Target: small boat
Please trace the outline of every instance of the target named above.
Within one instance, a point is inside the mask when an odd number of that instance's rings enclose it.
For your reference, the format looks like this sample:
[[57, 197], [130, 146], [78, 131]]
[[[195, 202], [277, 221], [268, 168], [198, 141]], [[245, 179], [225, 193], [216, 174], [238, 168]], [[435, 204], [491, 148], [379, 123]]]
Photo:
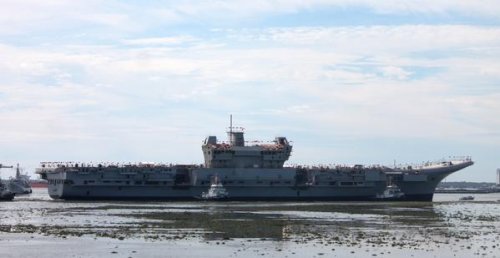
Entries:
[[403, 199], [405, 195], [400, 189], [397, 185], [391, 184], [392, 185], [388, 185], [382, 194], [378, 194], [376, 198], [379, 200], [399, 200]]
[[0, 201], [12, 201], [15, 195], [15, 193], [11, 192], [4, 183], [0, 180]]
[[474, 200], [474, 197], [472, 196], [462, 196], [464, 197], [460, 197], [459, 200], [462, 201]]
[[12, 176], [8, 181], [8, 189], [18, 195], [24, 194], [28, 194], [32, 193], [32, 190], [30, 181], [30, 177], [26, 174], [21, 174], [21, 169], [19, 168], [19, 164], [17, 164], [16, 172], [16, 176], [12, 178]]
[[210, 186], [210, 187], [207, 192], [203, 192], [201, 196], [202, 199], [207, 200], [220, 200], [228, 198], [228, 193], [226, 189], [224, 188], [223, 184], [219, 182], [217, 177], [215, 177], [214, 181]]
[[[15, 193], [11, 192], [8, 188], [6, 184], [0, 179], [0, 201], [12, 201], [15, 195]], [[0, 163], [0, 168], [12, 168], [12, 166], [8, 167], [1, 164]]]

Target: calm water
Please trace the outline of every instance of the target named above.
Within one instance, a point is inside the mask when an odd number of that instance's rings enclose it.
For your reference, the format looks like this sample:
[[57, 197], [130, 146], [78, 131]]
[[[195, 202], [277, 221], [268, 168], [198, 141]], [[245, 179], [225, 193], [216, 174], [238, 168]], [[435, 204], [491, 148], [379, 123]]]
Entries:
[[500, 257], [500, 194], [476, 194], [474, 201], [461, 202], [457, 200], [464, 194], [436, 194], [432, 203], [407, 202], [403, 203], [363, 202], [140, 202], [90, 202], [58, 201], [51, 200], [46, 193], [46, 189], [36, 189], [33, 194], [16, 198], [14, 202], [0, 202], [0, 257], [51, 257], [64, 255], [64, 257], [276, 257], [430, 257]]

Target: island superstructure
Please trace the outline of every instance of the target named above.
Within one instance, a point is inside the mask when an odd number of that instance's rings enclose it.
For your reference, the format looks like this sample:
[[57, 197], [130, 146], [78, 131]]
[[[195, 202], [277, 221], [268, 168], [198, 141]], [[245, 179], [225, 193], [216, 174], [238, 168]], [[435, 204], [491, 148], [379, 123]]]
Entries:
[[36, 172], [49, 182], [48, 191], [50, 196], [55, 199], [93, 199], [180, 200], [198, 200], [209, 188], [216, 177], [227, 191], [228, 196], [224, 200], [376, 200], [389, 184], [398, 186], [404, 194], [403, 200], [431, 201], [437, 184], [448, 175], [473, 164], [471, 158], [465, 158], [424, 164], [420, 166], [399, 168], [391, 168], [383, 166], [298, 166], [288, 167], [284, 165], [292, 153], [292, 146], [286, 137], [276, 137], [271, 144], [245, 144], [244, 129], [233, 127], [231, 118], [227, 142], [219, 142], [216, 136], [207, 136], [202, 145], [204, 165], [171, 165], [144, 163], [132, 164], [89, 164], [70, 162], [43, 162]]

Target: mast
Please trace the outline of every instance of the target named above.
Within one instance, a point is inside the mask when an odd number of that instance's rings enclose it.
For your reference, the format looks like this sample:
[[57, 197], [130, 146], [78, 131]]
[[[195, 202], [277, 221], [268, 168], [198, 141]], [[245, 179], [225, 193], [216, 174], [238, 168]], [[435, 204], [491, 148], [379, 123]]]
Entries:
[[232, 118], [232, 114], [230, 114], [230, 124], [229, 131], [227, 131], [229, 142], [231, 146], [244, 146], [244, 135], [243, 128], [237, 127], [233, 127]]

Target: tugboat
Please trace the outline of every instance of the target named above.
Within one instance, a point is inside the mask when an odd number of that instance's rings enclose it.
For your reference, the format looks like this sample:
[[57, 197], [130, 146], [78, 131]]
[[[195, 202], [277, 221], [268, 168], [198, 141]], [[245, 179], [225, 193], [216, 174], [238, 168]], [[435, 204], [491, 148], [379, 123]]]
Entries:
[[1, 180], [0, 181], [0, 201], [12, 201], [15, 195], [15, 193], [11, 192]]
[[459, 200], [462, 201], [467, 201], [474, 200], [474, 197], [472, 196], [462, 196], [464, 197], [460, 197]]
[[391, 184], [389, 185], [388, 185], [382, 194], [377, 195], [377, 199], [379, 200], [388, 201], [400, 200], [404, 199], [405, 195], [400, 189], [397, 185]]
[[[15, 193], [11, 192], [3, 182], [0, 178], [0, 201], [12, 201], [15, 195]], [[0, 163], [0, 168], [12, 168], [12, 166], [8, 167], [1, 164]]]
[[202, 200], [218, 200], [227, 199], [229, 195], [228, 194], [227, 190], [224, 188], [223, 184], [219, 182], [218, 177], [216, 176], [213, 183], [210, 186], [210, 187], [207, 192], [203, 192], [201, 196]]

